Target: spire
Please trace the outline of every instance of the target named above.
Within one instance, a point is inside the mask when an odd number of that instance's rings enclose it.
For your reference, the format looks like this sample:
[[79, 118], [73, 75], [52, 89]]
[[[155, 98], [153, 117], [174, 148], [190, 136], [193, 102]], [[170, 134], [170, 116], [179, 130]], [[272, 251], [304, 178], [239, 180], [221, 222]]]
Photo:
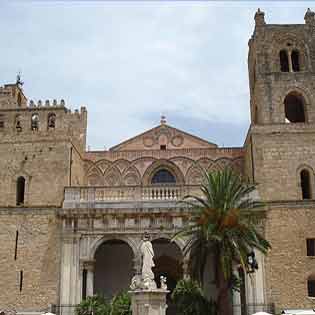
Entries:
[[16, 86], [20, 88], [21, 88], [24, 83], [23, 81], [22, 83], [21, 76], [21, 72], [19, 71], [16, 77]]
[[266, 24], [265, 19], [265, 13], [258, 8], [257, 12], [255, 14], [255, 18], [254, 16], [256, 26], [262, 26]]

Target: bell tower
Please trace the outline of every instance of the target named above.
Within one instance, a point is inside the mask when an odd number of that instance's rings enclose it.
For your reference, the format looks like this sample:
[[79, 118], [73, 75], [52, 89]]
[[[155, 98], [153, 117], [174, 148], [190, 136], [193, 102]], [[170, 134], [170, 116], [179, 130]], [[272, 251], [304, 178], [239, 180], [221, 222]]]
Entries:
[[[312, 288], [315, 270], [307, 255], [308, 239], [315, 239], [315, 218], [314, 214], [315, 204], [315, 64], [315, 13], [308, 9], [305, 15], [303, 24], [266, 24], [264, 12], [258, 9], [255, 15], [255, 30], [249, 42], [248, 64], [250, 93], [251, 124], [245, 143], [245, 168], [249, 179], [256, 184], [260, 197], [265, 203], [266, 218], [264, 228], [265, 237], [271, 244], [272, 249], [264, 259], [265, 288], [264, 295], [267, 303], [274, 303], [278, 314], [284, 309], [297, 308], [314, 308], [310, 298], [313, 294]], [[289, 271], [289, 276], [283, 271]], [[294, 294], [290, 293], [294, 287]]]
[[265, 14], [259, 8], [255, 15], [255, 29], [252, 37], [249, 41], [248, 65], [249, 73], [251, 116], [251, 123], [257, 125], [291, 123], [310, 123], [315, 122], [314, 101], [312, 93], [314, 89], [315, 67], [315, 13], [308, 9], [304, 18], [306, 24], [292, 24], [288, 25], [268, 24], [265, 21]]
[[[305, 24], [266, 24], [264, 13], [259, 8], [255, 15], [255, 27], [254, 32], [249, 42], [248, 67], [249, 73], [251, 124], [245, 145], [247, 152], [246, 164], [249, 178], [259, 184], [260, 193], [264, 200], [298, 200], [315, 196], [315, 190], [313, 189], [315, 164], [314, 154], [315, 150], [315, 89], [315, 13], [308, 9], [304, 18]], [[308, 172], [309, 193], [305, 194], [303, 190], [304, 180], [300, 172], [306, 168]]]

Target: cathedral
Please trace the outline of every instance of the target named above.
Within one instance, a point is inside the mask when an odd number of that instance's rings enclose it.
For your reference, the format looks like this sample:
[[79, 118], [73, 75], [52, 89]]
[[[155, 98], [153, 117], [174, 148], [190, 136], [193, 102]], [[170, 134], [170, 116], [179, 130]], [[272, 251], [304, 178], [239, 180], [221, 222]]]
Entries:
[[[245, 281], [240, 291], [233, 294], [233, 309], [235, 314], [251, 314], [257, 311], [281, 312], [286, 309], [314, 308], [315, 304], [315, 56], [315, 13], [308, 9], [304, 18], [306, 23], [285, 25], [265, 23], [264, 12], [258, 10], [255, 15], [255, 29], [249, 41], [248, 64], [251, 121], [243, 147], [222, 147], [169, 125], [163, 116], [157, 126], [104, 151], [86, 151], [87, 110], [84, 106], [72, 113], [63, 100], [41, 101], [36, 103], [26, 98], [20, 81], [0, 87], [0, 288], [0, 310], [7, 314], [40, 314], [46, 311], [64, 315], [73, 315], [76, 305], [89, 295], [100, 294], [110, 297], [129, 286], [132, 276], [140, 271], [140, 248], [144, 232], [150, 233], [155, 255], [155, 275], [158, 280], [162, 274], [167, 277], [168, 286], [172, 291], [179, 279], [189, 277], [189, 260], [182, 252], [186, 240], [172, 238], [188, 221], [190, 210], [178, 202], [187, 194], [200, 194], [199, 187], [205, 171], [213, 171], [230, 167], [257, 185], [257, 197], [265, 203], [264, 218], [260, 227], [272, 248], [266, 257], [256, 251], [258, 269], [250, 275], [245, 275]], [[204, 289], [208, 297], [216, 296], [212, 258], [208, 256]], [[168, 315], [175, 314], [169, 304]]]

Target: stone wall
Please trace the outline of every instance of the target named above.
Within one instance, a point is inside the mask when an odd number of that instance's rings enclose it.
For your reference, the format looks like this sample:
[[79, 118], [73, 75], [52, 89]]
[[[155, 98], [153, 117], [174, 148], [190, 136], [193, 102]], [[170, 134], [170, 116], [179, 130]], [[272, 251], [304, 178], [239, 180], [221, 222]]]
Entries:
[[303, 124], [298, 126], [292, 125], [278, 126], [271, 126], [267, 128], [259, 127], [252, 129], [252, 134], [254, 145], [254, 151], [255, 179], [257, 184], [259, 184], [258, 189], [263, 200], [267, 201], [274, 200], [302, 200], [302, 193], [300, 181], [300, 171], [305, 168], [309, 170], [311, 175], [311, 184], [313, 187], [315, 163], [314, 158], [315, 147], [313, 126]]
[[[0, 300], [0, 309], [30, 310], [36, 310], [48, 308], [48, 304], [58, 302], [59, 283], [60, 241], [59, 224], [56, 218], [54, 209], [43, 208], [31, 209], [26, 208], [4, 209], [0, 209], [0, 242], [1, 246], [0, 255], [0, 285], [1, 289]], [[22, 290], [20, 290], [20, 271], [23, 271], [23, 277]], [[17, 248], [16, 245], [16, 233], [18, 230], [18, 235]]]
[[294, 203], [286, 203], [288, 204], [270, 205], [267, 213], [266, 236], [271, 243], [272, 249], [267, 256], [265, 265], [266, 271], [267, 297], [269, 302], [276, 303], [277, 309], [290, 308], [314, 308], [314, 300], [308, 298], [307, 285], [307, 277], [315, 273], [314, 257], [307, 257], [306, 252], [306, 238], [315, 238], [315, 213], [314, 202], [302, 202]]

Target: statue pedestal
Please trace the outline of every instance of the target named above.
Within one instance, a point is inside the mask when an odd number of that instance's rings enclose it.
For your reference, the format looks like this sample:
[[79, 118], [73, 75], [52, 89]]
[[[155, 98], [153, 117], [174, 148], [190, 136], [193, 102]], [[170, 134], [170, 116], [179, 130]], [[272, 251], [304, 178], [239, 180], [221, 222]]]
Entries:
[[128, 291], [131, 295], [131, 301], [132, 315], [165, 315], [167, 306], [166, 301], [166, 295], [170, 292], [162, 289], [156, 289], [154, 290], [140, 290]]

